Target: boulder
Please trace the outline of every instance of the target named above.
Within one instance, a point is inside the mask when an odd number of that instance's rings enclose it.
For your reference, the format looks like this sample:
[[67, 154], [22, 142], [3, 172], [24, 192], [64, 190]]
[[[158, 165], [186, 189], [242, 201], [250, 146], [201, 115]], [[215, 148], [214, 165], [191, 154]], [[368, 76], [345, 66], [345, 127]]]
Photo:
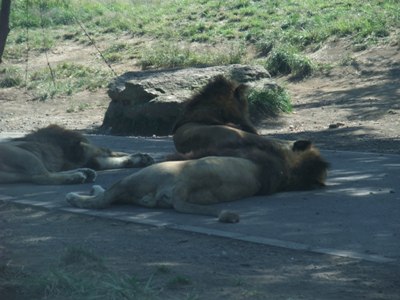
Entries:
[[151, 70], [136, 72], [128, 72], [117, 78], [109, 85], [108, 93], [111, 99], [102, 124], [102, 130], [112, 134], [148, 136], [157, 135], [169, 135], [175, 121], [182, 110], [185, 102], [200, 88], [207, 84], [209, 80], [217, 75], [222, 74], [239, 82], [251, 85], [263, 85], [270, 86], [275, 84], [270, 78], [269, 74], [262, 66], [236, 65], [201, 68], [193, 68], [162, 70]]

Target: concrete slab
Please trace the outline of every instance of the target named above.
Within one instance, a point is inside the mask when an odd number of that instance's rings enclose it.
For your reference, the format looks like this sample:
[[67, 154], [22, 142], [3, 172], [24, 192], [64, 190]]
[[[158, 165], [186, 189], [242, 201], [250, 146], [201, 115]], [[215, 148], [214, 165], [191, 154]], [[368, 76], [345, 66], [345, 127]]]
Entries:
[[[327, 160], [331, 163], [327, 188], [322, 190], [282, 193], [266, 197], [253, 197], [239, 201], [219, 205], [240, 212], [241, 222], [237, 224], [220, 224], [213, 218], [201, 216], [180, 214], [171, 210], [159, 209], [151, 210], [133, 206], [116, 206], [103, 210], [88, 210], [69, 207], [64, 198], [66, 192], [88, 190], [92, 184], [61, 186], [40, 186], [28, 184], [8, 185], [0, 185], [0, 200], [101, 217], [206, 234], [275, 246], [353, 258], [381, 263], [388, 263], [400, 265], [400, 191], [399, 187], [400, 169], [400, 156], [338, 151], [322, 151]], [[171, 138], [150, 138], [103, 136], [88, 136], [97, 144], [110, 147], [117, 150], [131, 152], [146, 152], [160, 160], [174, 149]], [[108, 187], [115, 181], [135, 171], [134, 169], [100, 171], [96, 183]], [[0, 139], [7, 135], [3, 134]]]

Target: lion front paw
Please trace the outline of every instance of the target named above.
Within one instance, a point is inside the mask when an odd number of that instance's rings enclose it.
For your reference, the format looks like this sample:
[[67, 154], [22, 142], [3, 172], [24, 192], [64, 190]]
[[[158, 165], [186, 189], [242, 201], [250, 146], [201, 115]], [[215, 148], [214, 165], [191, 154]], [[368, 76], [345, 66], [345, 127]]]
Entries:
[[76, 170], [82, 174], [83, 182], [81, 183], [89, 183], [94, 182], [97, 176], [97, 174], [95, 170], [88, 168], [81, 168]]
[[154, 163], [154, 159], [149, 155], [148, 154], [136, 153], [138, 154], [134, 154], [130, 155], [130, 159], [128, 162], [128, 167], [144, 167], [150, 165]]

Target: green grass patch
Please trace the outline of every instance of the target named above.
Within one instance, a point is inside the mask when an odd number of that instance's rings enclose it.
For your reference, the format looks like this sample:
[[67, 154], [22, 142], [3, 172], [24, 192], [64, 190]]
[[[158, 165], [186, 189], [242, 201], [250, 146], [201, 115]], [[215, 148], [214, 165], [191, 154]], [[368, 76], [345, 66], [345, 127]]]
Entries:
[[[286, 74], [298, 79], [311, 75], [317, 67], [303, 53], [319, 49], [327, 39], [345, 38], [353, 42], [355, 50], [361, 51], [376, 43], [383, 42], [399, 43], [397, 37], [392, 37], [400, 28], [400, 7], [397, 0], [311, 0], [275, 1], [237, 0], [226, 1], [214, 0], [202, 1], [188, 0], [94, 0], [13, 0], [11, 12], [11, 29], [3, 59], [20, 62], [27, 57], [27, 47], [30, 59], [39, 52], [48, 51], [65, 42], [91, 44], [82, 31], [77, 20], [83, 25], [94, 40], [103, 46], [104, 56], [108, 62], [122, 64], [135, 59], [134, 63], [145, 68], [163, 68], [222, 65], [237, 63], [255, 63], [266, 60], [266, 67], [274, 75]], [[28, 88], [35, 90], [40, 99], [47, 99], [58, 94], [69, 95], [84, 89], [92, 90], [106, 85], [112, 76], [101, 70], [105, 67], [52, 66], [55, 71], [56, 85], [51, 81], [48, 70], [38, 71], [29, 78]], [[3, 82], [4, 86], [21, 86], [20, 77], [12, 75]], [[139, 46], [128, 43], [130, 36], [147, 41]], [[114, 42], [121, 35], [126, 41]]]
[[138, 58], [140, 50], [139, 49], [139, 45], [134, 45], [126, 43], [119, 42], [119, 43], [114, 44], [104, 50], [102, 53], [107, 62], [112, 64], [115, 63], [119, 63], [124, 61], [133, 59]]
[[279, 86], [266, 86], [262, 88], [251, 88], [249, 92], [248, 98], [249, 104], [249, 112], [252, 117], [256, 120], [261, 118], [270, 116], [274, 116], [280, 113], [290, 113], [292, 110], [291, 100], [289, 95], [285, 89]]
[[72, 63], [60, 63], [50, 70], [49, 68], [42, 69], [31, 74], [28, 83], [28, 89], [33, 90], [40, 100], [45, 100], [49, 98], [53, 98], [56, 95], [71, 95], [79, 91], [86, 90], [93, 91], [100, 88], [106, 87], [113, 77], [113, 75], [110, 71], [106, 71], [90, 67]]
[[348, 0], [318, 1], [314, 0], [278, 1], [252, 1], [242, 0], [222, 1], [218, 0], [202, 1], [187, 0], [183, 1], [168, 0], [162, 1], [150, 0], [146, 1], [134, 0], [99, 0], [95, 1], [85, 0], [49, 0], [45, 1], [31, 0], [28, 8], [25, 0], [14, 0], [12, 9], [11, 24], [13, 29], [26, 27], [35, 28], [53, 28], [63, 26], [76, 26], [75, 17], [90, 29], [105, 33], [117, 33], [126, 32], [138, 35], [167, 39], [174, 37], [190, 42], [194, 41], [211, 43], [235, 39], [242, 40], [251, 36], [253, 40], [260, 40], [268, 33], [277, 37], [280, 43], [293, 45], [300, 48], [324, 41], [331, 36], [352, 36], [359, 41], [371, 38], [383, 38], [389, 35], [391, 28], [398, 28], [400, 9], [397, 0]]
[[312, 74], [315, 69], [315, 67], [311, 60], [307, 57], [295, 51], [294, 49], [285, 47], [278, 47], [272, 51], [267, 60], [266, 65], [267, 70], [274, 76], [279, 75], [286, 75], [290, 74], [294, 78], [300, 79], [308, 76]]
[[[152, 39], [156, 38], [161, 44], [179, 41], [187, 43], [197, 42], [210, 45], [221, 44], [231, 41], [255, 45], [262, 55], [267, 55], [273, 46], [280, 45], [301, 50], [311, 46], [315, 48], [331, 37], [351, 37], [355, 44], [373, 43], [386, 38], [394, 31], [400, 27], [400, 7], [397, 0], [373, 0], [368, 2], [361, 0], [342, 0], [268, 1], [233, 0], [224, 2], [219, 0], [201, 1], [187, 0], [183, 1], [167, 0], [163, 1], [151, 0], [146, 1], [138, 0], [68, 0], [29, 1], [15, 0], [11, 12], [11, 29], [9, 47], [29, 41], [31, 50], [49, 49], [63, 39], [63, 35], [54, 34], [60, 30], [77, 33], [81, 31], [76, 21], [80, 21], [94, 37], [99, 38], [106, 34], [130, 34], [134, 36], [145, 36]], [[204, 59], [210, 59], [205, 64], [210, 65], [215, 64], [215, 57], [202, 55], [201, 59], [189, 58], [184, 61], [204, 64]], [[118, 62], [124, 59], [115, 52], [108, 54], [110, 62]], [[182, 56], [188, 56], [188, 53], [179, 53], [176, 63], [170, 59], [172, 64], [181, 64]], [[15, 57], [11, 51], [6, 51], [7, 55]], [[25, 35], [29, 27], [29, 36]]]
[[22, 85], [23, 81], [22, 73], [21, 73], [20, 69], [19, 69], [15, 67], [2, 67], [4, 68], [0, 68], [0, 88], [4, 88], [18, 86]]
[[219, 47], [191, 47], [190, 45], [181, 43], [167, 41], [169, 42], [164, 42], [156, 43], [150, 46], [143, 48], [139, 56], [139, 63], [144, 69], [151, 68], [170, 68], [181, 67], [198, 66], [196, 67], [205, 66], [224, 65], [241, 63], [244, 62], [245, 52], [246, 50], [244, 45], [236, 43], [227, 43], [223, 46]]

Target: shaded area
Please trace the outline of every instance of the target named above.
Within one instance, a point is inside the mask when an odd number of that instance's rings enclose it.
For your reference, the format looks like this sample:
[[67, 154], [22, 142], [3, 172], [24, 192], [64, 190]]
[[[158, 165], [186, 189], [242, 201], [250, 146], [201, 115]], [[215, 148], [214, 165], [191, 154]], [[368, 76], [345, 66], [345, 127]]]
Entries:
[[[398, 79], [400, 72], [400, 67], [398, 51], [383, 46], [377, 49], [373, 49], [358, 53], [350, 52], [349, 63], [325, 72], [324, 76], [316, 76], [302, 82], [288, 84], [293, 98], [293, 108], [296, 114], [282, 116], [276, 120], [266, 120], [262, 125], [263, 132], [277, 137], [294, 139], [303, 138], [309, 138], [325, 149], [338, 149], [342, 150], [393, 153], [400, 154], [400, 135], [399, 131], [400, 125], [400, 86]], [[335, 54], [340, 53], [340, 49], [335, 49]], [[339, 61], [332, 61], [333, 64]]]
[[308, 139], [314, 142], [318, 146], [323, 149], [336, 150], [361, 151], [383, 153], [400, 154], [400, 138], [386, 138], [374, 133], [371, 129], [360, 126], [356, 126], [354, 127], [342, 127], [335, 129], [329, 129], [321, 131], [309, 131], [286, 133], [270, 134], [270, 136], [277, 138], [293, 140], [302, 139]]
[[[241, 222], [236, 225], [218, 223], [214, 218], [175, 213], [171, 210], [141, 208], [133, 206], [116, 206], [103, 210], [89, 210], [70, 208], [64, 200], [65, 194], [70, 191], [88, 191], [91, 184], [52, 187], [28, 185], [0, 185], [0, 199], [31, 205], [114, 219], [213, 235], [246, 241], [289, 248], [363, 259], [379, 262], [387, 262], [400, 263], [400, 243], [397, 235], [400, 230], [398, 216], [400, 212], [400, 203], [397, 179], [400, 171], [400, 156], [394, 155], [332, 151], [321, 151], [331, 164], [326, 189], [301, 192], [281, 193], [266, 197], [253, 197], [243, 200], [219, 205], [224, 208], [240, 212]], [[134, 138], [102, 136], [90, 136], [94, 143], [101, 145], [112, 145], [116, 150], [145, 152], [155, 156], [155, 160], [161, 160], [165, 154], [174, 151], [171, 138]], [[99, 172], [96, 184], [108, 187], [117, 180], [135, 171], [125, 169]]]
[[[386, 81], [374, 83], [374, 79], [369, 78], [366, 86], [351, 86], [351, 80], [349, 88], [333, 91], [318, 91], [309, 95], [316, 100], [305, 104], [300, 104], [294, 105], [294, 108], [299, 110], [325, 106], [335, 106], [341, 109], [351, 110], [351, 115], [348, 120], [375, 120], [384, 114], [398, 114], [400, 109], [400, 104], [398, 100], [400, 96], [400, 86], [397, 82], [391, 81]], [[395, 72], [399, 77], [400, 69]]]
[[[40, 292], [41, 279], [56, 269], [59, 277], [69, 279], [69, 284], [88, 272], [91, 276], [80, 283], [81, 291], [59, 290], [60, 285], [53, 284], [47, 293], [58, 293], [58, 297], [73, 293], [77, 295], [86, 287], [96, 286], [100, 288], [105, 284], [97, 279], [106, 272], [109, 292], [111, 295], [118, 288], [123, 292], [127, 292], [127, 286], [119, 284], [121, 280], [129, 278], [136, 290], [146, 290], [147, 299], [217, 299], [223, 298], [236, 299], [286, 299], [290, 298], [346, 300], [361, 299], [397, 299], [400, 291], [398, 267], [310, 253], [260, 245], [196, 234], [168, 230], [112, 220], [108, 220], [73, 214], [54, 212], [2, 204], [0, 208], [1, 246], [0, 264], [5, 267], [0, 269], [0, 291], [10, 299], [24, 299], [31, 298], [32, 294], [19, 294], [30, 289], [26, 283], [36, 284], [36, 293]], [[89, 253], [92, 259], [69, 261], [67, 270], [65, 269], [67, 249], [81, 249], [82, 254]], [[13, 285], [4, 286], [10, 279], [14, 279]]]
[[[64, 196], [68, 191], [89, 190], [90, 184], [66, 186], [0, 185], [0, 279], [9, 279], [23, 270], [25, 280], [32, 281], [54, 269], [60, 271], [60, 260], [67, 247], [78, 247], [96, 255], [113, 274], [107, 280], [115, 284], [109, 288], [118, 287], [118, 277], [128, 276], [150, 293], [149, 299], [205, 298], [254, 299], [284, 299], [301, 297], [308, 299], [397, 299], [400, 291], [399, 273], [400, 251], [399, 233], [400, 225], [398, 217], [400, 213], [398, 182], [400, 167], [400, 157], [395, 155], [381, 155], [332, 151], [322, 151], [332, 165], [326, 189], [307, 192], [283, 193], [268, 197], [256, 197], [221, 205], [241, 212], [241, 224], [218, 224], [215, 219], [201, 216], [179, 214], [169, 210], [140, 208], [132, 206], [116, 206], [103, 210], [82, 210], [71, 208], [65, 203]], [[90, 139], [97, 144], [118, 150], [147, 152], [159, 160], [174, 149], [170, 138], [145, 138], [90, 135]], [[106, 186], [136, 170], [125, 169], [99, 172], [97, 183]], [[15, 285], [1, 286], [2, 295], [23, 299], [18, 293], [27, 287]], [[85, 263], [75, 266], [78, 273], [88, 269]], [[391, 259], [390, 264], [378, 260], [383, 258]], [[154, 225], [142, 226], [136, 223]]]

